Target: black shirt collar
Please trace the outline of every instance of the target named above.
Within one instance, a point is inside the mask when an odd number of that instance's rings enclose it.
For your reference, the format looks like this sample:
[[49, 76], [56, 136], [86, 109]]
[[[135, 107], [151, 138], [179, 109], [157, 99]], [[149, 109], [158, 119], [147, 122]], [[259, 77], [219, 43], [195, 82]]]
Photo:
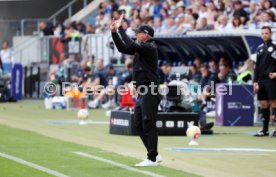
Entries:
[[265, 45], [270, 45], [272, 42], [272, 40], [270, 40], [266, 43], [264, 42]]

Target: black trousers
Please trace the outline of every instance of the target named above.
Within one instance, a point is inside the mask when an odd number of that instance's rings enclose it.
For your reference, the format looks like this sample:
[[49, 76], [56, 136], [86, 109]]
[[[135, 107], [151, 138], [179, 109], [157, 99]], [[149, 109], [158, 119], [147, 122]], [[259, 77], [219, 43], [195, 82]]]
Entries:
[[140, 134], [140, 137], [143, 143], [147, 150], [147, 157], [149, 160], [156, 161], [156, 157], [158, 154], [157, 147], [158, 141], [158, 137], [156, 125], [156, 121], [158, 109], [158, 106], [161, 100], [159, 95], [153, 95], [152, 96], [150, 92], [144, 95], [139, 95], [136, 103], [134, 115], [135, 126]]

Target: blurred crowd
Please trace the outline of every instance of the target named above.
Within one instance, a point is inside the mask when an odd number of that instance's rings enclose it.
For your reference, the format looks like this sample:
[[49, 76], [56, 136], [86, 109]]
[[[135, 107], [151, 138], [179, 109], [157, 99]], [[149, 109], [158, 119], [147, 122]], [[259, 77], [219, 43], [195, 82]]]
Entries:
[[[77, 39], [80, 34], [99, 34], [110, 33], [109, 24], [112, 18], [119, 18], [120, 14], [124, 12], [125, 16], [123, 27], [128, 35], [134, 35], [134, 30], [140, 25], [144, 23], [154, 26], [156, 34], [183, 34], [188, 31], [201, 31], [205, 30], [232, 31], [236, 29], [246, 29], [259, 28], [264, 25], [274, 27], [275, 21], [275, 9], [272, 1], [268, 0], [250, 1], [218, 0], [214, 1], [208, 0], [134, 0], [118, 0], [120, 1], [111, 0], [107, 1], [102, 1], [99, 6], [99, 11], [95, 19], [95, 24], [85, 24], [81, 22], [71, 22], [68, 20], [54, 28], [50, 25], [44, 22], [40, 22], [40, 28], [45, 35], [56, 35], [61, 37], [62, 42], [68, 42]], [[64, 55], [63, 64], [57, 69], [49, 73], [49, 79], [54, 82], [61, 84], [65, 81], [77, 84], [79, 93], [84, 93], [85, 85], [88, 84], [94, 86], [100, 85], [105, 87], [109, 85], [113, 86], [108, 88], [93, 90], [85, 90], [86, 93], [91, 91], [93, 94], [89, 96], [89, 108], [96, 108], [101, 107], [106, 108], [111, 108], [119, 105], [123, 107], [128, 106], [132, 107], [135, 101], [129, 93], [126, 97], [119, 97], [114, 90], [119, 86], [124, 85], [128, 86], [132, 78], [132, 56], [125, 56], [124, 65], [123, 69], [118, 70], [111, 64], [104, 65], [104, 59], [81, 59], [80, 55], [76, 55], [72, 58]], [[208, 61], [204, 59], [196, 58], [188, 63], [178, 63], [177, 65], [168, 61], [160, 61], [159, 66], [160, 84], [167, 84], [171, 81], [170, 74], [172, 67], [177, 66], [184, 66], [189, 68], [190, 73], [186, 78], [189, 82], [198, 84], [202, 88], [207, 85], [211, 85], [211, 82], [218, 83], [232, 83], [236, 82], [241, 84], [252, 83], [252, 78], [254, 62], [249, 59], [243, 63], [235, 64], [225, 58], [215, 59]], [[65, 78], [67, 72], [70, 67], [70, 78]], [[124, 91], [128, 93], [129, 89]], [[83, 94], [79, 94], [78, 97]]]
[[[80, 61], [79, 57], [75, 57], [75, 59], [64, 59], [63, 64], [61, 64], [59, 68], [49, 73], [48, 78], [53, 82], [60, 85], [64, 82], [76, 84], [78, 92], [82, 94], [77, 94], [76, 98], [79, 99], [86, 94], [89, 95], [89, 108], [96, 108], [100, 107], [105, 108], [113, 108], [117, 106], [126, 107], [133, 107], [135, 104], [132, 98], [133, 95], [128, 94], [128, 96], [117, 95], [116, 91], [118, 87], [125, 86], [124, 91], [128, 93], [131, 88], [128, 84], [132, 81], [133, 65], [133, 57], [128, 55], [125, 60], [123, 68], [118, 69], [111, 64], [104, 65], [104, 60], [100, 59], [86, 60]], [[199, 85], [203, 90], [206, 85], [212, 86], [212, 81], [214, 86], [217, 83], [225, 83], [230, 84], [234, 83], [245, 84], [252, 84], [252, 78], [254, 66], [254, 58], [246, 60], [245, 62], [239, 64], [234, 68], [232, 62], [222, 57], [218, 60], [214, 59], [207, 62], [200, 58], [196, 58], [187, 66], [185, 62], [179, 65], [180, 66], [188, 68], [189, 74], [184, 77], [190, 83]], [[159, 61], [159, 68], [158, 70], [160, 78], [160, 85], [168, 85], [174, 78], [170, 75], [173, 67], [179, 67], [177, 66], [173, 66], [170, 61]], [[67, 73], [70, 67], [70, 74]], [[66, 90], [68, 93], [73, 90]], [[69, 78], [64, 78], [69, 76]]]
[[107, 0], [100, 3], [98, 14], [97, 14], [93, 24], [84, 24], [83, 22], [77, 21], [72, 22], [68, 19], [55, 27], [44, 22], [40, 23], [40, 29], [43, 31], [44, 35], [56, 35], [61, 36], [66, 41], [67, 37], [83, 34], [100, 34], [109, 33], [109, 26], [112, 18], [118, 19], [121, 13], [125, 13], [125, 17], [123, 27], [127, 32], [128, 35], [134, 35], [134, 30], [140, 25], [145, 23], [154, 27], [156, 34], [184, 34], [188, 31], [203, 31], [208, 30], [225, 31], [229, 31], [241, 29], [258, 29], [264, 26], [276, 27], [276, 2], [272, 0], [213, 0], [132, 0]]

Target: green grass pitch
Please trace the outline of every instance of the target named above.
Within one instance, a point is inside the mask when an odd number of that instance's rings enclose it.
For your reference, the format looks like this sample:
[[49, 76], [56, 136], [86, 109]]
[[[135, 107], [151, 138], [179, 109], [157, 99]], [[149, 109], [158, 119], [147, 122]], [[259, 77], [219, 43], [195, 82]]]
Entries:
[[[123, 177], [148, 176], [137, 172], [122, 168], [100, 161], [83, 157], [72, 152], [82, 152], [128, 166], [128, 167], [148, 172], [156, 175], [177, 177], [188, 176], [253, 176], [275, 176], [275, 170], [276, 152], [209, 152], [189, 151], [179, 152], [167, 150], [168, 148], [177, 147], [187, 148], [189, 140], [187, 137], [177, 136], [159, 136], [159, 152], [163, 156], [164, 160], [159, 167], [151, 167], [137, 168], [132, 166], [145, 158], [145, 150], [139, 138], [135, 136], [129, 136], [113, 135], [109, 134], [109, 124], [90, 124], [82, 126], [75, 124], [52, 124], [48, 122], [77, 121], [76, 115], [77, 111], [55, 110], [44, 110], [43, 101], [33, 100], [26, 100], [15, 103], [0, 104], [0, 153], [4, 153], [44, 167], [72, 177], [102, 177]], [[214, 127], [215, 134], [210, 136], [201, 136], [199, 140], [200, 145], [197, 148], [246, 148], [269, 149], [276, 150], [276, 138], [259, 138], [253, 137], [246, 132], [255, 132], [260, 127]], [[0, 177], [44, 177], [53, 175], [6, 158], [0, 156]], [[89, 110], [89, 120], [96, 121], [110, 121], [104, 114], [106, 110]]]

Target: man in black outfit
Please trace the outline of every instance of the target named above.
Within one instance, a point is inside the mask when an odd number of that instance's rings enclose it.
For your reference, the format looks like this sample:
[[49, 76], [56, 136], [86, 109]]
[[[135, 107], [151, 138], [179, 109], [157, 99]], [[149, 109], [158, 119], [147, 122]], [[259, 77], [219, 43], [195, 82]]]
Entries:
[[158, 93], [159, 76], [158, 75], [158, 57], [157, 46], [153, 40], [154, 32], [153, 28], [147, 25], [142, 25], [135, 31], [136, 36], [136, 40], [133, 40], [126, 35], [125, 31], [122, 27], [122, 22], [124, 15], [123, 13], [118, 21], [113, 21], [110, 27], [112, 33], [112, 37], [117, 48], [120, 52], [125, 54], [134, 55], [133, 68], [134, 66], [133, 77], [134, 85], [136, 89], [138, 94], [138, 98], [136, 103], [134, 115], [135, 125], [140, 134], [140, 137], [145, 146], [147, 150], [147, 158], [143, 161], [134, 166], [157, 166], [161, 160], [161, 156], [159, 155], [157, 150], [158, 138], [156, 126], [156, 119], [158, 110], [158, 106], [160, 102], [160, 96]]
[[269, 126], [270, 113], [270, 109], [269, 101], [271, 101], [272, 111], [274, 115], [276, 112], [276, 91], [275, 93], [276, 85], [276, 80], [272, 79], [271, 75], [276, 72], [276, 43], [271, 40], [272, 35], [271, 28], [267, 26], [263, 26], [261, 30], [261, 36], [264, 43], [259, 46], [257, 50], [257, 60], [255, 69], [254, 74], [254, 89], [257, 94], [261, 109], [263, 121], [263, 128], [258, 132], [254, 135], [259, 137], [268, 136], [269, 134], [268, 130]]

